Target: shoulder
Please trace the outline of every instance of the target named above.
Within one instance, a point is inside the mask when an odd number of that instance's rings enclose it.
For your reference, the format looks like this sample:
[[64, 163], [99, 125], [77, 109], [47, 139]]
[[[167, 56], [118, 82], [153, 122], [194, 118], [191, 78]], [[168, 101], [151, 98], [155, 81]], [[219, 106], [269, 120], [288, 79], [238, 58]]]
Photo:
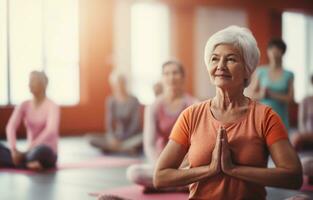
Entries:
[[271, 107], [255, 101], [255, 109], [252, 116], [251, 120], [255, 120], [255, 122], [259, 124], [264, 124], [262, 125], [267, 126], [270, 124], [275, 121], [277, 121], [281, 118], [279, 116]]
[[132, 95], [130, 95], [129, 98], [130, 102], [134, 103], [135, 104], [139, 104], [139, 100], [137, 99], [138, 98]]
[[285, 77], [286, 76], [289, 78], [293, 78], [294, 77], [294, 73], [293, 72], [288, 70], [284, 70]]
[[31, 103], [31, 100], [28, 100], [24, 101], [20, 104], [16, 106], [15, 106], [14, 110], [23, 111], [30, 107]]
[[59, 109], [59, 105], [57, 104], [52, 100], [48, 98], [46, 100], [47, 105], [51, 108]]

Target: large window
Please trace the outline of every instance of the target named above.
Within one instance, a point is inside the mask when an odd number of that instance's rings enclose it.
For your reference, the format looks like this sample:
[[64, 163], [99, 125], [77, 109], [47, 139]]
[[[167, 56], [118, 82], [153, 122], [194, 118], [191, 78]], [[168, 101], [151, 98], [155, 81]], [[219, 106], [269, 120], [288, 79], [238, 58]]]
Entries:
[[132, 86], [132, 90], [142, 103], [147, 104], [151, 103], [154, 99], [154, 96], [152, 88], [153, 84], [160, 79], [162, 63], [169, 57], [169, 11], [166, 6], [159, 4], [137, 3], [131, 7], [131, 66]]
[[7, 11], [6, 13], [7, 7], [7, 0], [0, 0], [0, 105], [7, 104], [8, 102], [8, 92], [7, 87], [8, 89], [7, 68], [7, 30], [6, 24], [7, 18]]
[[304, 97], [313, 93], [309, 77], [313, 72], [313, 56], [312, 58], [313, 50], [313, 40], [310, 38], [313, 34], [313, 17], [304, 14], [289, 12], [284, 12], [283, 15], [283, 38], [287, 45], [287, 49], [286, 54], [284, 57], [284, 66], [289, 70], [293, 72], [295, 76], [295, 81], [294, 85], [295, 91], [295, 99], [297, 102], [301, 101]]
[[78, 0], [29, 0], [25, 1], [15, 0], [1, 0], [0, 10], [0, 18], [1, 22], [0, 29], [1, 51], [0, 57], [1, 91], [4, 101], [1, 97], [1, 104], [17, 104], [26, 99], [30, 98], [30, 93], [28, 87], [29, 74], [33, 70], [44, 70], [49, 78], [49, 84], [47, 92], [50, 97], [58, 103], [64, 105], [70, 105], [78, 103], [79, 99], [79, 77], [78, 34]]

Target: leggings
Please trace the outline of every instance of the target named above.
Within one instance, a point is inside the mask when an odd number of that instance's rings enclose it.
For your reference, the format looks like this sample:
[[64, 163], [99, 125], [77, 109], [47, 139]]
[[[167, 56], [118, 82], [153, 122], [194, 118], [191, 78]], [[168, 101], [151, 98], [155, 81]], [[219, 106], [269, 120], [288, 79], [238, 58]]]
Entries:
[[51, 148], [45, 145], [40, 145], [33, 148], [27, 152], [25, 154], [25, 158], [20, 166], [15, 166], [13, 163], [10, 150], [2, 144], [0, 142], [0, 169], [1, 167], [12, 168], [26, 168], [26, 163], [33, 161], [39, 161], [43, 168], [47, 169], [50, 168], [54, 168], [57, 160], [57, 155], [53, 152]]

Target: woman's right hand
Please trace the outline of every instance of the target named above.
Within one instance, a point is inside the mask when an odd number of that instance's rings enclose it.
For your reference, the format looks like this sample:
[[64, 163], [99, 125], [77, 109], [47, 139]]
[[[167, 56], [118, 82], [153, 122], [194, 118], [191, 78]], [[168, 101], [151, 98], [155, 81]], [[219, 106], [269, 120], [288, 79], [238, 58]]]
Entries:
[[210, 176], [213, 176], [219, 174], [221, 171], [221, 156], [222, 140], [221, 142], [222, 136], [222, 132], [225, 130], [221, 127], [218, 132], [216, 139], [216, 141], [214, 149], [213, 149], [211, 162], [209, 166], [209, 170]]
[[17, 166], [21, 164], [24, 158], [24, 154], [16, 149], [12, 149], [14, 150], [11, 150], [11, 154], [13, 163], [16, 167]]

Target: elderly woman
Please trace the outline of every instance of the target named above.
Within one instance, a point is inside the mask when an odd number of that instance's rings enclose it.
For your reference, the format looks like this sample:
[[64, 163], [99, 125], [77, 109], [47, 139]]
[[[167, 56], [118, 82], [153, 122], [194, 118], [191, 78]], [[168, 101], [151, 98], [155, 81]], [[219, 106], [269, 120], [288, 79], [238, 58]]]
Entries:
[[[7, 138], [10, 146], [10, 150], [0, 144], [0, 167], [25, 168], [33, 170], [39, 170], [56, 167], [55, 166], [57, 159], [57, 147], [59, 135], [59, 119], [60, 121], [59, 107], [51, 100], [46, 95], [46, 90], [48, 82], [48, 79], [44, 72], [34, 71], [30, 73], [30, 80], [29, 84], [30, 90], [34, 99], [25, 101], [20, 105], [15, 108], [13, 113], [11, 116], [6, 128]], [[28, 144], [29, 144], [26, 152], [21, 152], [16, 145], [16, 131], [23, 120], [26, 129]]]
[[[162, 77], [163, 91], [161, 95], [159, 95], [153, 104], [146, 107], [145, 111], [144, 128], [144, 151], [145, 155], [148, 160], [148, 164], [142, 164], [130, 166], [127, 171], [127, 176], [130, 181], [145, 187], [144, 192], [146, 193], [153, 192], [157, 192], [153, 186], [153, 181], [152, 181], [155, 164], [161, 152], [164, 148], [168, 141], [168, 138], [173, 127], [178, 117], [183, 110], [192, 104], [196, 102], [196, 99], [187, 94], [184, 90], [184, 76], [185, 78], [184, 68], [180, 62], [170, 60], [172, 61], [165, 62], [162, 67]], [[165, 191], [172, 191], [177, 189], [169, 188], [162, 190]]]
[[98, 148], [105, 152], [110, 153], [123, 153], [134, 154], [139, 153], [140, 148], [142, 145], [141, 122], [140, 119], [140, 104], [136, 97], [132, 96], [128, 91], [126, 78], [123, 73], [118, 71], [114, 71], [110, 74], [109, 81], [113, 95], [108, 97], [106, 103], [106, 127], [107, 131], [104, 135], [98, 136], [91, 136], [90, 142], [93, 146]]
[[263, 103], [273, 108], [273, 109], [281, 118], [288, 131], [289, 128], [288, 109], [288, 104], [292, 102], [294, 97], [293, 84], [294, 77], [293, 73], [287, 70], [283, 69], [282, 63], [282, 59], [287, 47], [283, 40], [279, 39], [272, 39], [268, 44], [267, 53], [269, 61], [268, 66], [259, 67], [256, 71], [255, 77], [253, 79], [251, 86], [251, 97], [259, 100]]
[[[256, 41], [248, 29], [235, 26], [231, 26], [214, 34], [208, 41], [206, 45], [204, 58], [211, 81], [216, 87], [216, 97], [192, 106], [183, 111], [172, 130], [169, 141], [158, 160], [154, 176], [154, 186], [158, 188], [189, 185], [190, 192], [189, 199], [266, 199], [265, 186], [280, 187], [298, 189], [302, 183], [302, 173], [299, 159], [289, 142], [286, 130], [278, 115], [269, 107], [256, 102], [244, 96], [243, 91], [248, 84], [251, 74], [259, 62], [259, 52]], [[178, 169], [187, 152], [190, 165], [189, 169]], [[267, 162], [269, 153], [277, 166], [273, 168], [267, 168]]]

